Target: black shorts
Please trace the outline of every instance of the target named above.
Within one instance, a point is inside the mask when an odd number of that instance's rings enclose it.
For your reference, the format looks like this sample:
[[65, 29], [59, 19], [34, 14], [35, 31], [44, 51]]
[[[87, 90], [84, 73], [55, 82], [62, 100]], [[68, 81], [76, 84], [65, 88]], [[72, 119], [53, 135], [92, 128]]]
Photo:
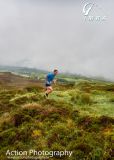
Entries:
[[45, 86], [48, 87], [52, 86], [50, 85], [52, 84], [47, 84], [46, 82]]

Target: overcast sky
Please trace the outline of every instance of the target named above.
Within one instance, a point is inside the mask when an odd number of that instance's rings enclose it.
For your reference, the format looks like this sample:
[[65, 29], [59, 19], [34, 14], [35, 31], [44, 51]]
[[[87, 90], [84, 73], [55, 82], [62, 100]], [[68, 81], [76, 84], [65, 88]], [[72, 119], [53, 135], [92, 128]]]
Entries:
[[68, 72], [80, 74], [90, 76], [98, 76], [107, 78], [114, 81], [114, 0], [99, 0], [94, 0], [94, 5], [90, 12], [89, 11], [89, 16], [101, 16], [101, 18], [106, 15], [106, 20], [95, 21], [91, 22], [87, 19], [85, 20], [84, 14], [82, 11], [85, 4], [89, 2], [93, 3], [92, 0], [28, 0], [0, 0], [0, 65], [6, 65], [34, 67], [41, 69], [51, 70], [54, 68], [58, 68], [62, 72]]

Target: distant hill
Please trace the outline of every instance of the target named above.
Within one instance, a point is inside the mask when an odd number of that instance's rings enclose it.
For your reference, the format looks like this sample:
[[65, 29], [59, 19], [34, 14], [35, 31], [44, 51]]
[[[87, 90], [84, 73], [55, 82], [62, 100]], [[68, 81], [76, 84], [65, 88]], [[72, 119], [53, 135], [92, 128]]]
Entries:
[[47, 71], [42, 70], [34, 68], [21, 67], [11, 66], [0, 66], [0, 71], [3, 72], [15, 72], [16, 73], [30, 75], [32, 73], [47, 73]]
[[15, 87], [17, 88], [18, 86], [18, 88], [21, 87], [29, 85], [37, 85], [41, 84], [41, 81], [39, 80], [33, 80], [29, 78], [18, 75], [16, 75], [10, 72], [0, 72], [0, 86], [4, 87], [2, 86], [8, 87], [6, 86]]
[[[33, 68], [24, 67], [12, 66], [4, 66], [0, 65], [0, 72], [11, 72], [15, 74], [28, 77], [32, 77], [34, 79], [44, 79], [45, 76], [49, 71], [39, 69]], [[109, 80], [108, 80], [103, 77], [89, 77], [78, 74], [66, 73], [59, 73], [58, 78], [63, 81], [63, 80], [67, 80], [69, 79], [70, 81], [74, 81], [78, 79], [92, 80], [101, 81], [105, 81], [103, 82], [108, 81], [109, 83]]]

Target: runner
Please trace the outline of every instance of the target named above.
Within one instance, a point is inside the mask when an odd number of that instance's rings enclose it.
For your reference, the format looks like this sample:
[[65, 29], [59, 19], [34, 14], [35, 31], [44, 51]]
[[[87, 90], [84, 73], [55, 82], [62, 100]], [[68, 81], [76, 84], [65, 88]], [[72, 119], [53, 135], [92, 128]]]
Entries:
[[46, 77], [46, 82], [45, 87], [46, 85], [45, 97], [49, 97], [47, 96], [53, 91], [52, 84], [52, 83], [56, 83], [56, 80], [54, 80], [55, 76], [58, 74], [58, 70], [56, 68], [52, 73], [48, 73]]

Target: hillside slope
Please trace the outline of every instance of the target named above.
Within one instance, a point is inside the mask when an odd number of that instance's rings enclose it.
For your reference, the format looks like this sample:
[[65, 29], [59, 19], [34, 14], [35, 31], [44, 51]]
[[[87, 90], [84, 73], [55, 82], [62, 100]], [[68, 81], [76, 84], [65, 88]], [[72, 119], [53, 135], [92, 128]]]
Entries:
[[22, 77], [10, 74], [11, 73], [1, 73], [0, 76], [0, 159], [4, 160], [8, 159], [5, 154], [7, 150], [24, 150], [22, 151], [33, 149], [40, 151], [44, 150], [49, 151], [61, 151], [66, 150], [74, 152], [71, 157], [65, 156], [60, 157], [56, 155], [57, 156], [52, 157], [48, 155], [48, 158], [53, 160], [57, 159], [72, 160], [104, 160], [113, 159], [114, 153], [113, 154], [114, 144], [114, 84], [101, 82], [89, 81], [83, 79], [78, 81], [74, 84], [59, 84], [53, 87], [55, 90], [49, 98], [45, 100], [43, 93], [44, 92], [43, 83], [30, 81]]
[[4, 86], [5, 87], [9, 87], [7, 86], [14, 88], [12, 87], [17, 88], [21, 87], [19, 88], [23, 87], [22, 88], [29, 85], [35, 85], [39, 84], [37, 85], [41, 84], [41, 82], [37, 80], [33, 80], [29, 78], [14, 74], [10, 72], [0, 72], [0, 86], [3, 87]]

